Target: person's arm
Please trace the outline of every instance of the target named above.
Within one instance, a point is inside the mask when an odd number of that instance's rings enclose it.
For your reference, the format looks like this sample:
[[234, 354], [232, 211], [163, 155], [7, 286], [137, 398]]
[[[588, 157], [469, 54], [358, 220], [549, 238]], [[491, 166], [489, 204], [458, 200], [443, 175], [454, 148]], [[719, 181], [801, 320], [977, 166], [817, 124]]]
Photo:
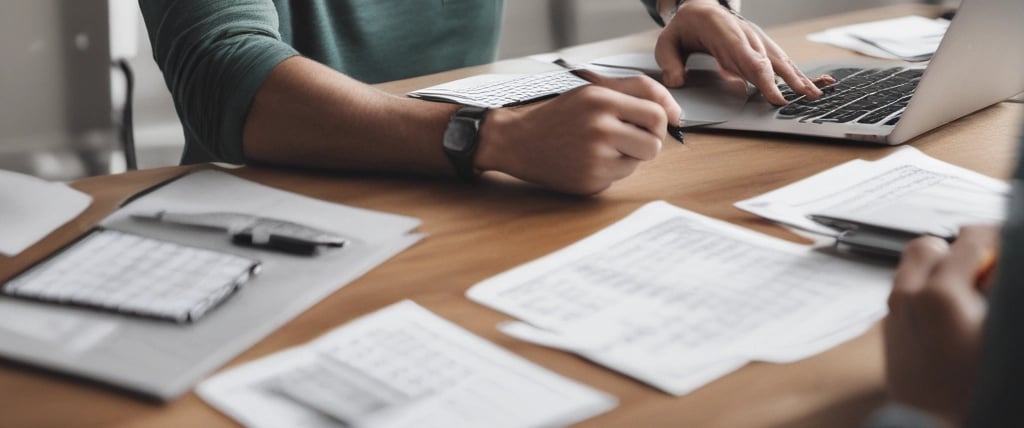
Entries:
[[243, 164], [242, 130], [252, 98], [271, 70], [284, 60], [299, 53], [281, 40], [277, 13], [271, 0], [140, 0], [139, 3], [153, 49], [154, 58], [162, 71], [184, 127], [194, 142], [202, 146], [189, 148], [203, 150], [218, 160]]
[[813, 99], [820, 96], [821, 92], [816, 83], [803, 74], [780, 47], [756, 25], [738, 15], [740, 1], [730, 0], [728, 9], [717, 0], [644, 0], [645, 6], [654, 20], [664, 27], [655, 46], [656, 59], [663, 72], [663, 83], [669, 87], [681, 87], [685, 82], [687, 56], [695, 51], [713, 55], [723, 70], [749, 81], [761, 91], [767, 101], [781, 106], [787, 102], [776, 85], [775, 76], [780, 76], [795, 92]]
[[926, 237], [912, 241], [905, 250], [894, 278], [894, 286], [889, 299], [890, 312], [884, 322], [887, 387], [893, 399], [937, 415], [958, 426], [964, 423], [973, 398], [982, 347], [983, 325], [988, 309], [984, 291], [986, 284], [979, 284], [979, 269], [984, 268], [985, 260], [998, 245], [998, 227], [994, 226], [965, 227], [951, 246], [940, 238]]
[[[443, 132], [456, 106], [388, 95], [306, 58], [291, 58], [276, 67], [257, 93], [245, 126], [245, 152], [247, 159], [276, 164], [384, 172], [408, 172], [438, 175], [454, 175], [441, 147]], [[654, 159], [666, 134], [668, 119], [682, 114], [669, 93], [650, 78], [611, 79], [587, 76], [597, 84], [582, 87], [546, 102], [514, 109], [494, 109], [487, 114], [481, 130], [474, 166], [483, 171], [498, 171], [563, 192], [585, 194], [597, 193], [632, 173], [640, 161]]]
[[[442, 149], [442, 136], [455, 106], [388, 95], [307, 58], [292, 56], [265, 61], [258, 49], [282, 50], [271, 21], [277, 18], [269, 1], [181, 1], [165, 3], [154, 1], [147, 18], [158, 58], [177, 102], [185, 111], [185, 126], [200, 128], [208, 145], [230, 160], [349, 170], [454, 175]], [[599, 192], [632, 172], [641, 161], [652, 159], [659, 152], [670, 116], [674, 125], [682, 112], [669, 93], [650, 78], [607, 79], [591, 75], [595, 84], [582, 87], [546, 102], [515, 109], [495, 109], [488, 113], [482, 126], [474, 165], [479, 169], [500, 171], [562, 192], [588, 194]], [[206, 25], [224, 15], [233, 16], [240, 22], [225, 21], [221, 27]], [[183, 4], [217, 5], [195, 11], [174, 6]], [[190, 43], [195, 40], [228, 38], [225, 43]], [[242, 6], [258, 9], [258, 13], [237, 13]], [[254, 88], [236, 83], [258, 79]], [[169, 20], [177, 32], [164, 29]], [[264, 17], [254, 24], [251, 14]], [[194, 67], [192, 57], [205, 67]], [[213, 92], [206, 97], [197, 88]], [[234, 103], [225, 100], [252, 101]]]

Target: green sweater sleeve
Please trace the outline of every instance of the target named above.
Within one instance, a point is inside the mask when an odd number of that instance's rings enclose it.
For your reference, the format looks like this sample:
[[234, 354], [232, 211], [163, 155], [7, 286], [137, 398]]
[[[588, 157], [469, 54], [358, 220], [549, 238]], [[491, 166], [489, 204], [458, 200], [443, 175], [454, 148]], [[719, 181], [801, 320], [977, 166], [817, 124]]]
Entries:
[[155, 59], [164, 76], [184, 128], [187, 146], [184, 160], [187, 164], [190, 159], [212, 159], [243, 164], [242, 132], [253, 97], [273, 68], [286, 59], [299, 53], [280, 38], [278, 15], [272, 0], [140, 0], [140, 7], [145, 20]]

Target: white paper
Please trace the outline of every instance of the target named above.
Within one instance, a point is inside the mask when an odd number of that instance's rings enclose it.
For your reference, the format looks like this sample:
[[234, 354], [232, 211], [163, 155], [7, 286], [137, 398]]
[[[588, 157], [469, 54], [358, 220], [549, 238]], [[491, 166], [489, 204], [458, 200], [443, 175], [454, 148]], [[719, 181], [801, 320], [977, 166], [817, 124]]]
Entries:
[[59, 227], [76, 217], [90, 205], [92, 198], [88, 195], [78, 191], [62, 183], [50, 182], [37, 178], [0, 169], [0, 253], [9, 256], [15, 256], [40, 240]]
[[935, 52], [943, 37], [950, 21], [941, 18], [931, 19], [918, 16], [903, 17], [839, 27], [808, 35], [809, 40], [821, 43], [830, 44], [855, 51], [867, 55], [885, 59], [926, 60]]
[[913, 147], [905, 146], [885, 158], [875, 161], [853, 160], [768, 193], [735, 203], [736, 207], [765, 218], [819, 234], [834, 236], [836, 231], [811, 221], [807, 216], [813, 214], [824, 214], [917, 233], [947, 236], [963, 225], [999, 223], [1003, 220], [1010, 187], [1005, 182], [929, 157]]
[[501, 330], [520, 338], [574, 352], [673, 394], [685, 394], [763, 354], [776, 361], [802, 359], [851, 337], [839, 333], [868, 325], [884, 314], [891, 274], [889, 269], [860, 264], [814, 252], [810, 248], [775, 239], [674, 207], [664, 202], [652, 202], [614, 225], [562, 250], [479, 283], [468, 291], [469, 298], [529, 323], [506, 325]]
[[[468, 105], [494, 108], [536, 100], [559, 94], [590, 83], [564, 69], [535, 74], [487, 74], [477, 75], [410, 92], [410, 97]], [[622, 70], [609, 70], [621, 75]]]
[[202, 383], [196, 390], [205, 400], [248, 427], [341, 427], [343, 421], [353, 426], [398, 427], [529, 427], [566, 425], [578, 422], [609, 410], [617, 404], [614, 398], [539, 367], [467, 332], [410, 301], [403, 301], [341, 327], [306, 345], [281, 352], [227, 371]]
[[115, 322], [84, 317], [72, 312], [65, 313], [52, 311], [49, 304], [37, 304], [27, 305], [19, 301], [7, 299], [0, 301], [0, 329], [14, 333], [22, 337], [34, 340], [53, 347], [66, 354], [77, 354], [90, 350], [117, 330], [118, 326]]

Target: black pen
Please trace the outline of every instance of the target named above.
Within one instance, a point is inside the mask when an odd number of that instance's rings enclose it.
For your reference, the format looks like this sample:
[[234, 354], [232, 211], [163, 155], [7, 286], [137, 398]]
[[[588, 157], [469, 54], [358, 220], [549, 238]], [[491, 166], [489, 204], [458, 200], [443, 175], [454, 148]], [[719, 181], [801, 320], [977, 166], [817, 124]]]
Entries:
[[842, 217], [822, 214], [811, 214], [806, 217], [819, 224], [840, 231], [858, 230], [859, 231], [869, 231], [877, 233], [890, 234], [896, 236], [906, 237], [931, 236], [937, 237], [951, 243], [956, 239], [956, 233], [940, 234], [931, 232], [915, 231], [886, 226], [879, 225]]
[[836, 238], [836, 248], [844, 248], [854, 252], [879, 256], [892, 260], [898, 260], [901, 256], [903, 250], [910, 241], [921, 236], [929, 235], [938, 237], [950, 242], [954, 240], [956, 236], [943, 236], [916, 232], [871, 224], [849, 219], [817, 214], [810, 214], [808, 218], [817, 223], [835, 230], [839, 232]]
[[225, 212], [181, 213], [159, 211], [155, 213], [131, 215], [136, 219], [226, 232], [233, 244], [278, 251], [293, 254], [310, 256], [316, 254], [321, 247], [342, 247], [347, 244], [347, 239], [338, 235], [303, 225], [288, 221], [240, 213]]
[[678, 126], [668, 125], [668, 133], [672, 138], [676, 140], [681, 144], [685, 144], [684, 137], [683, 128]]

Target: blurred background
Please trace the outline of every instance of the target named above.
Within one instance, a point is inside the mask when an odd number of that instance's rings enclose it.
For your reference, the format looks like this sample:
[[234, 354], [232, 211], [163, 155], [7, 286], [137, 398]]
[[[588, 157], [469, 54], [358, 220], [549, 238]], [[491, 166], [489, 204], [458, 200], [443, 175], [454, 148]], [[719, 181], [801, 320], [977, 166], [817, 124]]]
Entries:
[[[133, 106], [135, 144], [140, 169], [178, 164], [184, 139], [167, 89], [155, 63], [135, 0], [10, 0], [0, 3], [0, 95], [0, 168], [22, 172], [53, 180], [72, 180], [83, 177], [124, 171], [125, 165], [119, 134], [125, 100], [126, 76], [116, 62], [125, 61], [135, 72], [135, 89]], [[499, 56], [507, 58], [551, 51], [565, 46], [604, 39], [656, 28], [638, 0], [507, 0]], [[861, 0], [839, 1], [801, 0], [747, 0], [743, 2], [743, 15], [765, 27], [812, 17], [912, 0]]]

